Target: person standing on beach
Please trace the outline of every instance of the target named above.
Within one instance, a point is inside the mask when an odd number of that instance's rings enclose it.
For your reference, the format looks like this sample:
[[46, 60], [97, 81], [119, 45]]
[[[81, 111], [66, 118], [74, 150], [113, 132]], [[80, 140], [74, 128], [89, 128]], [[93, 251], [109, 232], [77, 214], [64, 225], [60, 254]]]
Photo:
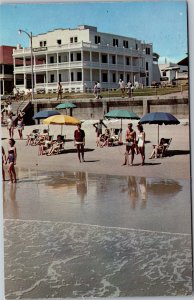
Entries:
[[23, 136], [22, 131], [24, 130], [23, 115], [25, 114], [20, 111], [18, 115], [17, 123], [17, 127], [19, 135], [19, 138], [22, 139], [23, 139]]
[[85, 134], [84, 130], [81, 129], [81, 124], [79, 124], [78, 123], [77, 128], [74, 133], [74, 144], [77, 148], [78, 158], [81, 164], [81, 158], [82, 156], [82, 161], [85, 162], [84, 155], [85, 138]]
[[128, 127], [126, 131], [126, 139], [127, 145], [126, 143], [125, 159], [123, 165], [126, 165], [128, 161], [129, 151], [131, 154], [131, 160], [130, 164], [131, 166], [133, 165], [135, 149], [136, 145], [136, 133], [133, 129], [133, 126], [131, 122], [130, 124], [129, 122]]
[[137, 136], [138, 140], [137, 146], [138, 146], [139, 153], [141, 154], [142, 160], [142, 165], [141, 163], [142, 167], [145, 163], [145, 132], [143, 130], [143, 126], [140, 124], [137, 125], [138, 132]]
[[61, 101], [62, 99], [62, 93], [63, 91], [62, 86], [60, 82], [58, 82], [57, 93], [57, 100], [59, 100], [59, 97]]
[[14, 122], [12, 116], [13, 116], [12, 113], [9, 113], [7, 120], [7, 128], [9, 132], [9, 137], [12, 138], [13, 138], [14, 134]]
[[15, 145], [15, 141], [12, 137], [9, 141], [8, 154], [6, 161], [6, 164], [8, 161], [9, 165], [8, 170], [10, 178], [10, 183], [16, 183], [16, 176], [15, 167], [17, 155], [16, 148], [14, 145]]
[[6, 157], [4, 148], [2, 145], [1, 149], [2, 155], [2, 177], [3, 181], [5, 181], [5, 177], [4, 164], [6, 164]]
[[102, 134], [102, 127], [103, 125], [106, 129], [107, 127], [104, 123], [102, 119], [100, 119], [99, 122], [93, 124], [93, 125], [96, 129], [97, 138], [96, 143], [97, 147], [99, 145], [100, 147], [100, 138]]

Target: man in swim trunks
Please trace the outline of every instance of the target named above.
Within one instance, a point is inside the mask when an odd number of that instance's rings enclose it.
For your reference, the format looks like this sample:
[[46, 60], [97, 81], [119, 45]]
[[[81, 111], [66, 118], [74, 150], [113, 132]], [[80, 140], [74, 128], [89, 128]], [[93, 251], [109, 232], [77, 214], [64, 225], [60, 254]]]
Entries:
[[123, 164], [124, 165], [126, 165], [127, 164], [129, 152], [131, 153], [131, 160], [130, 164], [131, 166], [133, 165], [134, 155], [136, 143], [136, 133], [133, 129], [133, 126], [131, 122], [130, 124], [129, 122], [128, 127], [126, 131], [126, 140], [127, 144], [126, 145], [125, 160]]

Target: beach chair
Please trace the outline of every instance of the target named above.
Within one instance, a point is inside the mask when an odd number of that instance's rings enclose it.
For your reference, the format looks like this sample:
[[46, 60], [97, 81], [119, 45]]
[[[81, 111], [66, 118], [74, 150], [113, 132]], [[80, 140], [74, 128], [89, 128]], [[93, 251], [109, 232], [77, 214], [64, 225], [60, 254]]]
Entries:
[[161, 157], [165, 157], [166, 155], [172, 140], [172, 138], [163, 138], [160, 140], [164, 139], [164, 141], [163, 148], [158, 151], [158, 153], [160, 156]]
[[110, 129], [111, 131], [111, 135], [108, 143], [110, 147], [111, 146], [119, 145], [121, 132], [121, 129], [116, 128], [112, 128]]

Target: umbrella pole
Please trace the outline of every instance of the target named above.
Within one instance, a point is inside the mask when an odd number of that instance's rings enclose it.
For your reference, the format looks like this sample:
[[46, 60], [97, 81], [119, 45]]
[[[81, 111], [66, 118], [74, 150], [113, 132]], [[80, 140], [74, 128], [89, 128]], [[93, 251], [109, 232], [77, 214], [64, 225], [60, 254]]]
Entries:
[[159, 144], [159, 123], [158, 125], [158, 146]]
[[64, 125], [61, 125], [61, 136], [62, 134], [62, 126]]

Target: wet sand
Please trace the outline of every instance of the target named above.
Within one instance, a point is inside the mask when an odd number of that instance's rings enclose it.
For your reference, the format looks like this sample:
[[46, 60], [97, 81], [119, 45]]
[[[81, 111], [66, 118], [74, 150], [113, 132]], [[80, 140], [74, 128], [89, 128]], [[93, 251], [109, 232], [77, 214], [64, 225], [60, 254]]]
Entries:
[[[170, 147], [171, 156], [153, 160], [146, 159], [146, 166], [141, 166], [140, 156], [135, 156], [135, 166], [121, 166], [125, 146], [99, 148], [95, 146], [95, 133], [90, 121], [82, 125], [86, 133], [86, 162], [79, 163], [72, 141], [74, 127], [64, 127], [63, 132], [67, 135], [66, 150], [64, 154], [49, 156], [37, 156], [37, 146], [25, 146], [25, 141], [16, 140], [18, 154], [17, 169], [18, 184], [4, 184], [5, 285], [6, 299], [27, 299], [40, 298], [44, 299], [86, 297], [172, 296], [191, 295], [192, 291], [191, 228], [191, 210], [189, 148], [189, 127], [184, 125], [172, 126], [160, 126], [160, 136], [174, 138]], [[146, 137], [146, 157], [148, 157], [153, 145], [157, 140], [157, 126], [145, 125]], [[60, 126], [50, 126], [51, 134], [57, 135], [61, 130]], [[26, 134], [36, 126], [24, 129]], [[112, 122], [111, 126], [118, 127], [119, 122]], [[6, 131], [3, 127], [3, 137], [6, 137]], [[6, 138], [3, 142], [6, 150]]]

